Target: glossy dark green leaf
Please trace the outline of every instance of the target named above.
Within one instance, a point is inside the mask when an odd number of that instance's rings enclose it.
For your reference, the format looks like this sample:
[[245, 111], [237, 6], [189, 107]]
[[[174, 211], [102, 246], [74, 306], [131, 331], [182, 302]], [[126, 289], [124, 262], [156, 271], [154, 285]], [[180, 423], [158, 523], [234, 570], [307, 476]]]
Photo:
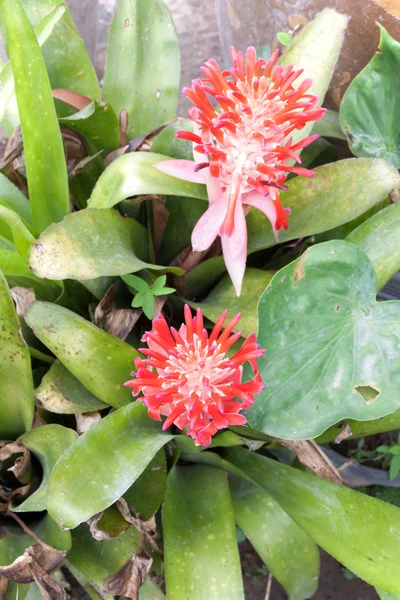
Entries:
[[175, 196], [171, 196], [166, 198], [165, 206], [169, 214], [166, 226], [160, 248], [157, 255], [163, 258], [163, 262], [168, 263], [177, 257], [182, 251], [191, 246], [191, 238], [192, 232], [197, 222], [205, 211], [206, 207], [204, 201], [194, 198], [187, 198]]
[[13, 71], [24, 145], [24, 155], [34, 227], [40, 231], [53, 222], [61, 220], [69, 211], [69, 197], [67, 173], [63, 144], [52, 97], [51, 89], [44, 61], [34, 32], [18, 0], [1, 0], [0, 5], [7, 30], [10, 54]]
[[127, 198], [137, 195], [152, 194], [174, 195], [207, 200], [207, 194], [205, 185], [192, 183], [167, 175], [153, 166], [158, 163], [170, 159], [170, 157], [148, 152], [133, 152], [119, 157], [109, 165], [100, 178], [93, 192], [88, 205], [93, 208], [108, 208]]
[[[319, 98], [319, 104], [321, 106], [330, 83], [342, 46], [349, 16], [336, 12], [333, 8], [325, 8], [293, 38], [292, 42], [282, 55], [280, 62], [283, 66], [294, 65], [296, 69], [304, 69], [303, 73], [296, 83], [306, 78], [310, 78], [313, 82], [310, 92]], [[308, 136], [314, 124], [309, 122], [303, 129], [293, 132], [293, 140], [298, 141]]]
[[305, 439], [317, 436], [328, 427], [342, 419], [367, 420], [385, 416], [399, 408], [400, 400], [397, 390], [399, 385], [400, 337], [400, 302], [376, 302], [376, 278], [373, 266], [364, 252], [352, 244], [337, 240], [309, 248], [300, 258], [278, 272], [259, 301], [259, 345], [269, 351], [258, 360], [265, 387], [247, 413], [249, 423], [255, 428], [273, 436], [288, 439]]
[[204, 261], [191, 270], [178, 280], [181, 286], [183, 296], [190, 298], [194, 298], [204, 296], [205, 293], [209, 292], [218, 281], [226, 272], [224, 260], [222, 256], [217, 256]]
[[[2, 70], [0, 74], [1, 89], [0, 92], [0, 120], [8, 135], [10, 136], [14, 130], [20, 123], [17, 101], [15, 95], [15, 88], [11, 62], [10, 60]], [[54, 3], [53, 9], [43, 16], [34, 28], [38, 43], [41, 48], [53, 31], [54, 27], [65, 13], [66, 9], [64, 5]]]
[[333, 426], [328, 429], [320, 436], [315, 440], [320, 444], [324, 444], [329, 442], [333, 442], [342, 431], [346, 423], [348, 424], [352, 432], [349, 438], [358, 438], [383, 432], [392, 431], [400, 428], [400, 408], [394, 412], [381, 418], [368, 421], [357, 421], [349, 419], [342, 423]]
[[244, 479], [231, 475], [229, 478], [236, 523], [246, 535], [272, 574], [284, 588], [288, 595], [290, 600], [304, 600], [312, 596], [318, 587], [319, 565], [319, 551], [314, 541], [297, 525], [268, 493], [259, 487]]
[[167, 475], [167, 470], [165, 452], [162, 448], [154, 457], [143, 472], [130, 488], [125, 492], [124, 497], [128, 505], [135, 513], [139, 513], [144, 520], [146, 521], [152, 517], [160, 507], [164, 497]]
[[313, 129], [313, 134], [318, 134], [323, 137], [328, 137], [345, 140], [346, 137], [342, 130], [340, 126], [339, 115], [336, 111], [331, 110], [327, 110], [323, 118], [319, 121], [315, 122]]
[[180, 130], [193, 131], [193, 122], [188, 119], [177, 118], [174, 122], [167, 125], [154, 139], [151, 148], [152, 152], [168, 156], [179, 159], [193, 160], [193, 144], [187, 140], [176, 138], [176, 132]]
[[93, 279], [104, 276], [122, 275], [138, 271], [145, 268], [172, 271], [179, 275], [183, 271], [175, 267], [164, 267], [147, 263], [147, 233], [145, 228], [134, 219], [124, 218], [114, 209], [85, 209], [68, 215], [61, 223], [54, 224], [46, 229], [30, 249], [30, 268], [38, 277], [60, 280], [69, 279], [82, 280]]
[[382, 158], [394, 164], [396, 168], [400, 168], [400, 91], [398, 83], [398, 75], [400, 71], [400, 43], [392, 38], [381, 24], [377, 23], [380, 29], [380, 39], [379, 48], [369, 63], [353, 80], [346, 92], [341, 103], [340, 112], [340, 120], [341, 126], [347, 137], [352, 152], [357, 156], [369, 156]]
[[237, 297], [229, 276], [225, 276], [216, 286], [208, 296], [200, 303], [188, 302], [194, 308], [199, 307], [207, 318], [214, 322], [219, 318], [224, 310], [228, 310], [228, 317], [232, 318], [236, 314], [240, 312], [242, 316], [238, 326], [245, 336], [258, 331], [258, 325], [257, 308], [258, 302], [265, 289], [273, 277], [274, 273], [270, 271], [263, 271], [259, 269], [247, 268], [244, 277], [241, 295]]
[[[400, 185], [400, 175], [390, 164], [382, 160], [362, 159], [347, 159], [315, 168], [315, 176], [312, 180], [302, 177], [295, 177], [288, 182], [289, 190], [280, 194], [282, 205], [291, 209], [288, 229], [279, 231], [279, 242], [316, 234], [331, 229], [347, 222], [364, 213], [371, 207], [385, 199], [389, 192]], [[247, 217], [248, 237], [249, 235], [248, 248], [249, 253], [275, 245], [276, 243], [269, 221], [260, 211], [253, 209]]]
[[31, 426], [34, 410], [33, 384], [29, 351], [27, 346], [20, 336], [20, 325], [8, 286], [4, 276], [0, 270], [0, 412], [1, 416], [0, 423], [0, 439], [11, 440], [28, 430]]
[[148, 417], [146, 408], [140, 403], [135, 402], [112, 413], [93, 426], [76, 441], [61, 457], [51, 475], [49, 484], [48, 505], [49, 514], [64, 528], [74, 528], [82, 522], [108, 507], [121, 497], [142, 473], [155, 455], [173, 436], [163, 432], [160, 423]]
[[35, 392], [36, 401], [40, 403], [40, 406], [50, 412], [58, 414], [73, 414], [90, 412], [108, 407], [87, 390], [68, 370], [61, 362], [55, 361], [52, 366], [43, 378], [40, 385]]
[[[21, 527], [10, 519], [5, 520], [5, 517], [0, 517], [2, 528], [2, 535], [0, 538], [0, 566], [9, 565], [16, 559], [23, 554], [28, 547], [37, 543], [36, 540], [22, 530]], [[46, 543], [59, 550], [68, 551], [71, 547], [71, 534], [67, 531], [62, 531], [54, 521], [47, 515], [30, 524], [30, 529]]]
[[139, 354], [133, 347], [113, 336], [101, 330], [91, 323], [69, 310], [51, 303], [41, 302], [35, 302], [30, 307], [25, 316], [25, 320], [36, 336], [92, 394], [107, 404], [117, 408], [131, 401], [131, 392], [123, 385], [128, 379], [133, 368], [134, 358]]
[[77, 434], [72, 430], [57, 424], [49, 424], [34, 429], [24, 434], [19, 438], [23, 445], [30, 450], [40, 463], [42, 468], [42, 479], [40, 487], [20, 505], [13, 508], [14, 512], [39, 512], [46, 509], [48, 488], [48, 482], [50, 474], [56, 463], [65, 450], [75, 442], [77, 438]]
[[90, 104], [80, 111], [75, 113], [73, 110], [71, 115], [59, 117], [59, 122], [63, 125], [77, 131], [90, 141], [98, 151], [103, 151], [102, 155], [103, 159], [109, 153], [119, 147], [119, 123], [117, 115], [109, 103], [95, 101]]
[[15, 185], [4, 175], [0, 172], [0, 203], [17, 213], [28, 225], [32, 225], [32, 218], [30, 205], [29, 201]]
[[236, 537], [234, 517], [226, 474], [222, 470], [203, 465], [176, 466], [169, 473], [165, 500], [163, 508], [163, 524], [167, 597], [171, 600], [186, 600], [193, 597], [194, 591], [197, 600], [220, 600], [225, 597], [234, 600], [244, 600], [244, 595]]
[[232, 448], [224, 452], [230, 461], [270, 494], [288, 514], [315, 542], [362, 579], [393, 594], [400, 594], [400, 575], [398, 567], [398, 541], [400, 534], [400, 509], [392, 505], [318, 477], [239, 448]]
[[[42, 50], [50, 80], [52, 89], [71, 89], [94, 100], [101, 99], [101, 89], [95, 71], [84, 43], [71, 17], [67, 7], [64, 16], [54, 29], [53, 33], [44, 45]], [[22, 0], [21, 3], [31, 22], [34, 26], [55, 7], [62, 4], [61, 0]]]
[[0, 268], [5, 276], [10, 286], [20, 286], [29, 288], [33, 288], [38, 299], [54, 301], [59, 298], [63, 290], [63, 284], [59, 282], [48, 281], [42, 280], [35, 276], [28, 266], [28, 257], [22, 256], [16, 251], [0, 248]]
[[346, 239], [350, 242], [362, 248], [368, 255], [374, 267], [377, 278], [377, 290], [381, 289], [400, 268], [400, 204], [392, 204], [371, 217], [351, 233]]
[[110, 28], [104, 83], [104, 98], [112, 104], [118, 115], [124, 109], [128, 114], [128, 126], [127, 134], [130, 140], [154, 129], [171, 119], [175, 118], [178, 105], [180, 66], [179, 46], [175, 28], [168, 9], [162, 0], [150, 3], [144, 0], [118, 0], [113, 21]]

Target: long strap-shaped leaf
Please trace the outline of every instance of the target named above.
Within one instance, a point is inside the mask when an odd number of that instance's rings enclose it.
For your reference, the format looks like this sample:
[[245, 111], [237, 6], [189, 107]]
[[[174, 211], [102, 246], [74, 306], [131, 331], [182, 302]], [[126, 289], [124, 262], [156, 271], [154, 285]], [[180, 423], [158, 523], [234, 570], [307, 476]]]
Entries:
[[67, 172], [62, 139], [53, 102], [49, 80], [36, 36], [18, 0], [0, 0], [0, 5], [7, 30], [10, 55], [13, 71], [24, 145], [25, 160], [34, 229], [41, 231], [54, 221], [60, 221], [69, 211], [69, 198]]
[[204, 465], [186, 467], [178, 466], [170, 472], [167, 483], [167, 489], [163, 512], [163, 521], [166, 583], [168, 600], [244, 600], [243, 589], [235, 531], [234, 517], [225, 471]]

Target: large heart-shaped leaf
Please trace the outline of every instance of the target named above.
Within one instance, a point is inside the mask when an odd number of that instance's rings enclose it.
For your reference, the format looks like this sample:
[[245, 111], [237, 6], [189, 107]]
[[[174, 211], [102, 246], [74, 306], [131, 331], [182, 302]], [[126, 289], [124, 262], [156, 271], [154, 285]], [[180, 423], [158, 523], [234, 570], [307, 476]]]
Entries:
[[46, 509], [49, 476], [56, 463], [65, 450], [76, 440], [77, 434], [73, 430], [57, 424], [49, 424], [34, 429], [24, 434], [19, 438], [23, 445], [30, 450], [35, 457], [39, 460], [42, 468], [42, 480], [39, 488], [21, 504], [13, 508], [14, 512], [40, 512]]
[[19, 0], [1, 0], [0, 5], [8, 36], [9, 51], [14, 76], [15, 88], [21, 122], [25, 162], [34, 229], [41, 231], [51, 223], [62, 219], [70, 211], [67, 172], [64, 152], [64, 148], [52, 97], [51, 87], [46, 68], [36, 36], [21, 5]]
[[25, 316], [25, 320], [38, 339], [49, 348], [72, 374], [95, 396], [107, 404], [117, 408], [131, 401], [131, 392], [123, 385], [128, 379], [133, 367], [134, 358], [138, 356], [138, 352], [128, 344], [109, 334], [72, 312], [60, 306], [45, 302], [34, 302], [28, 310]]
[[1, 416], [0, 423], [0, 440], [11, 440], [28, 430], [31, 426], [34, 412], [34, 406], [33, 385], [29, 351], [27, 346], [20, 335], [20, 325], [8, 286], [4, 276], [0, 270], [0, 412]]
[[165, 569], [167, 596], [169, 600], [186, 600], [193, 597], [194, 589], [196, 600], [220, 600], [225, 597], [231, 600], [244, 600], [244, 594], [236, 538], [234, 518], [226, 474], [223, 470], [203, 465], [189, 466], [176, 466], [169, 473], [165, 500], [163, 508], [163, 524], [165, 559]]
[[272, 574], [284, 588], [288, 595], [290, 600], [304, 600], [312, 596], [317, 589], [319, 572], [319, 552], [315, 543], [288, 515], [270, 495], [259, 487], [246, 480], [231, 474], [229, 478], [233, 507], [237, 524], [244, 532]]
[[389, 414], [400, 406], [400, 375], [399, 371], [400, 351], [400, 302], [376, 302], [376, 278], [373, 266], [364, 252], [352, 244], [337, 240], [311, 247], [300, 258], [278, 272], [259, 301], [259, 344], [269, 351], [258, 361], [265, 388], [257, 397], [253, 407], [247, 411], [248, 420], [253, 427], [271, 435], [288, 439], [304, 439], [317, 436], [328, 427], [342, 419], [369, 420]]
[[167, 156], [148, 152], [132, 152], [119, 157], [111, 163], [101, 176], [94, 189], [88, 204], [91, 208], [108, 208], [129, 197], [138, 195], [151, 194], [174, 195], [207, 200], [207, 194], [205, 185], [188, 182], [166, 174], [157, 169], [154, 165], [171, 159]]
[[110, 28], [104, 83], [104, 96], [112, 105], [118, 114], [124, 110], [128, 112], [128, 122], [127, 135], [131, 139], [154, 129], [171, 119], [175, 118], [178, 104], [180, 68], [179, 46], [174, 24], [168, 9], [162, 0], [150, 3], [142, 0], [119, 0], [116, 5], [114, 18]]
[[[295, 69], [303, 69], [302, 79], [310, 78], [313, 83], [310, 92], [319, 98], [319, 105], [321, 105], [330, 83], [342, 46], [349, 17], [330, 8], [326, 8], [320, 12], [316, 16], [308, 25], [303, 28], [283, 54], [279, 63], [283, 65], [295, 65]], [[309, 123], [302, 129], [293, 133], [293, 140], [298, 141], [308, 136], [314, 124]]]
[[[288, 191], [280, 193], [283, 206], [291, 209], [288, 229], [279, 231], [279, 243], [300, 237], [316, 234], [339, 226], [366, 212], [369, 208], [385, 199], [391, 190], [400, 186], [400, 175], [390, 164], [382, 160], [362, 159], [347, 159], [315, 168], [315, 177], [311, 180], [301, 177], [295, 177], [288, 182]], [[259, 211], [255, 209], [248, 214], [247, 223], [249, 240], [248, 245], [249, 253], [275, 245], [276, 241], [268, 219]]]
[[374, 266], [377, 278], [377, 290], [381, 289], [400, 268], [400, 204], [392, 204], [371, 217], [347, 236], [347, 240], [363, 249], [368, 255]]
[[59, 280], [70, 279], [89, 280], [104, 276], [122, 275], [135, 272], [145, 268], [161, 270], [166, 268], [178, 274], [183, 272], [179, 269], [159, 266], [144, 262], [147, 258], [147, 230], [134, 219], [124, 218], [115, 209], [85, 209], [68, 215], [62, 222], [49, 226], [30, 248], [30, 268], [38, 277]]
[[381, 33], [379, 48], [369, 63], [354, 79], [344, 95], [340, 108], [340, 120], [341, 126], [347, 137], [352, 152], [357, 156], [369, 156], [382, 158], [391, 162], [398, 168], [400, 167], [400, 90], [398, 82], [400, 70], [400, 43], [392, 38], [382, 25], [378, 24]]
[[298, 525], [319, 545], [354, 573], [369, 583], [395, 595], [400, 593], [400, 580], [398, 546], [400, 531], [400, 509], [392, 505], [318, 477], [239, 448], [233, 448], [223, 452], [228, 458], [238, 468], [272, 496]]
[[392, 431], [400, 428], [400, 408], [394, 412], [390, 414], [380, 418], [368, 421], [363, 421], [347, 420], [331, 427], [325, 431], [322, 435], [318, 437], [316, 441], [321, 444], [332, 442], [336, 439], [339, 434], [343, 432], [345, 426], [348, 425], [350, 429], [348, 437], [353, 439], [384, 432]]
[[162, 432], [160, 423], [148, 417], [146, 408], [140, 403], [132, 403], [109, 415], [93, 426], [76, 441], [62, 456], [53, 470], [49, 481], [48, 512], [62, 528], [73, 528], [117, 501], [143, 472], [158, 450], [174, 436]]
[[228, 310], [228, 316], [232, 317], [238, 312], [243, 313], [238, 327], [245, 336], [258, 331], [257, 305], [260, 297], [271, 280], [274, 274], [272, 271], [263, 271], [259, 269], [247, 268], [244, 276], [241, 296], [237, 297], [229, 276], [225, 276], [216, 286], [203, 302], [199, 303], [188, 302], [193, 308], [200, 307], [204, 315], [209, 319], [214, 322], [219, 318], [224, 310]]
[[90, 412], [108, 407], [87, 390], [68, 370], [61, 362], [55, 361], [43, 378], [40, 385], [35, 392], [36, 401], [43, 408], [50, 412], [58, 414], [73, 414]]

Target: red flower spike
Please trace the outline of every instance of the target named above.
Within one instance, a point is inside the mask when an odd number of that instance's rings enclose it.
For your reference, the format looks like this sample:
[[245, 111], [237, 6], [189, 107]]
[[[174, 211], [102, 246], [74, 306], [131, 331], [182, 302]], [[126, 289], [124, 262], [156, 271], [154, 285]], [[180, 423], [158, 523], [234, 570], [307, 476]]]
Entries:
[[[260, 209], [270, 220], [276, 239], [280, 228], [288, 229], [287, 211], [281, 206], [279, 191], [290, 173], [311, 178], [312, 172], [304, 168], [291, 166], [290, 161], [301, 162], [297, 152], [314, 141], [317, 136], [309, 136], [294, 145], [290, 134], [305, 127], [307, 123], [321, 119], [326, 109], [318, 108], [318, 98], [308, 92], [312, 84], [310, 79], [298, 80], [303, 71], [294, 69], [292, 65], [285, 67], [276, 64], [279, 54], [278, 50], [274, 51], [269, 60], [257, 59], [255, 47], [249, 47], [244, 55], [231, 47], [232, 69], [221, 71], [215, 60], [208, 60], [201, 69], [204, 77], [193, 80], [191, 87], [182, 91], [194, 103], [187, 114], [194, 123], [194, 133], [178, 132], [177, 136], [194, 142], [194, 162], [174, 160], [160, 162], [155, 166], [162, 171], [189, 181], [198, 182], [200, 174], [208, 188], [209, 208], [199, 220], [192, 233], [193, 251], [206, 251], [219, 234], [225, 262], [237, 294], [240, 295], [247, 254], [247, 232], [243, 207], [247, 205]], [[209, 158], [209, 167], [195, 172], [195, 163], [204, 164], [204, 156]]]
[[[253, 404], [255, 395], [264, 389], [256, 360], [266, 352], [258, 347], [255, 334], [249, 335], [239, 350], [230, 359], [225, 354], [238, 338], [238, 334], [231, 333], [241, 317], [237, 314], [222, 331], [227, 315], [226, 310], [217, 321], [210, 336], [203, 327], [203, 315], [199, 308], [194, 318], [187, 304], [184, 311], [185, 321], [178, 331], [169, 328], [163, 315], [153, 320], [153, 329], [144, 335], [143, 339], [149, 346], [139, 350], [149, 358], [135, 358], [135, 364], [137, 371], [132, 373], [135, 378], [124, 385], [132, 388], [133, 397], [143, 391], [143, 397], [136, 399], [145, 403], [150, 417], [156, 420], [161, 420], [161, 415], [168, 416], [163, 425], [163, 431], [174, 424], [180, 429], [187, 429], [187, 435], [192, 437], [196, 445], [208, 446], [215, 432], [231, 425], [244, 425], [247, 419], [239, 413]], [[249, 362], [255, 376], [245, 384], [241, 382], [244, 362]]]

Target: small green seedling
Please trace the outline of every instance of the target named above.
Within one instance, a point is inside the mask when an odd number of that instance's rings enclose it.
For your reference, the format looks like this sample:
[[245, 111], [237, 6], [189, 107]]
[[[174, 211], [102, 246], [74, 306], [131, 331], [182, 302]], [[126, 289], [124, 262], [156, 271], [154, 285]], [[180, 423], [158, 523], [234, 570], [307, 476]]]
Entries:
[[134, 291], [137, 292], [134, 297], [131, 304], [133, 308], [142, 308], [143, 311], [147, 318], [152, 319], [154, 315], [155, 301], [155, 296], [159, 296], [171, 294], [176, 291], [174, 288], [164, 287], [166, 282], [166, 276], [164, 275], [157, 278], [151, 286], [143, 279], [135, 275], [126, 275], [121, 277], [124, 282]]
[[386, 455], [390, 455], [389, 479], [392, 481], [394, 479], [399, 475], [400, 471], [400, 432], [398, 435], [397, 443], [390, 445], [382, 445], [377, 447], [377, 451], [381, 453]]

